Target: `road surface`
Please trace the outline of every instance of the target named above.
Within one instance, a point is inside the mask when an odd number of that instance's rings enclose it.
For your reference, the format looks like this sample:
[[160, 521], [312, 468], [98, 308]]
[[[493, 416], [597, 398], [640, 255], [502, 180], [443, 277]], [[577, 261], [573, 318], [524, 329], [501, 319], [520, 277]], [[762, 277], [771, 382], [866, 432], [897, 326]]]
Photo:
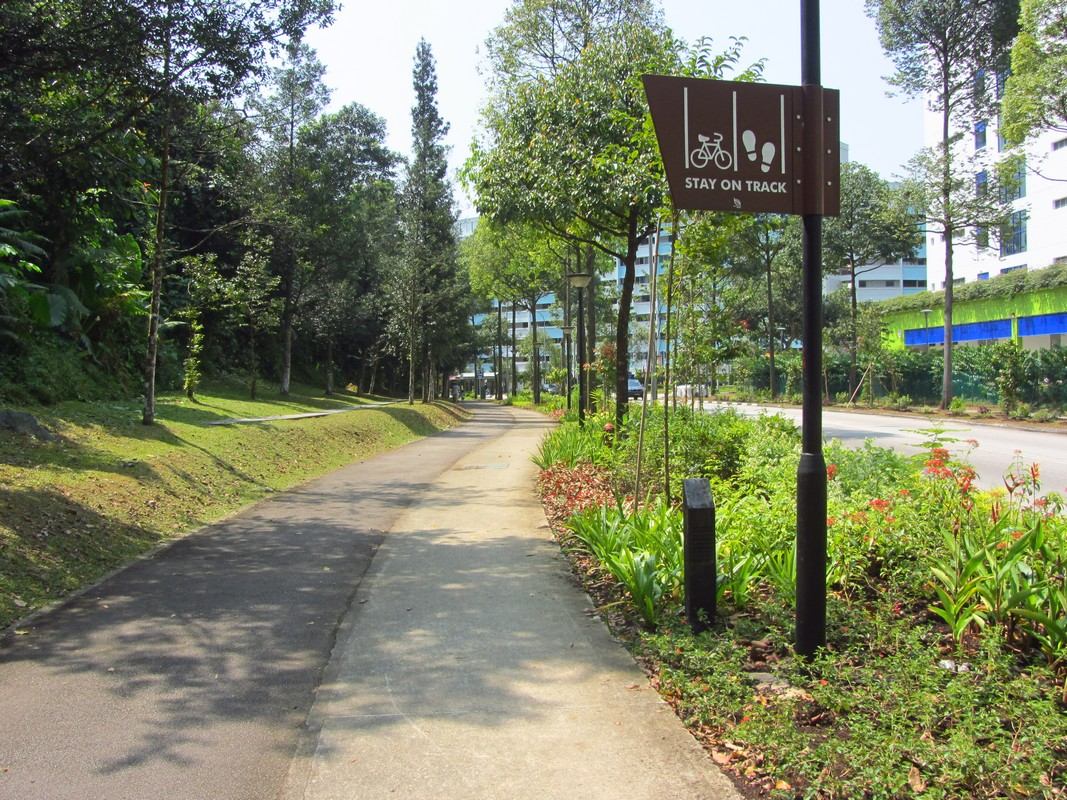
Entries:
[[[929, 438], [919, 431], [939, 425], [949, 429], [946, 435], [960, 440], [948, 448], [955, 454], [963, 457], [977, 469], [979, 485], [986, 489], [1003, 486], [1003, 476], [1019, 452], [1027, 465], [1034, 461], [1040, 465], [1042, 492], [1067, 493], [1067, 434], [1051, 430], [1032, 430], [966, 420], [938, 420], [922, 416], [902, 416], [823, 410], [823, 428], [825, 440], [838, 439], [847, 446], [859, 448], [867, 438], [879, 446], [888, 447], [909, 456], [921, 452], [920, 444]], [[706, 403], [705, 410], [728, 407], [750, 416], [765, 413], [781, 414], [801, 425], [801, 410], [796, 407], [765, 407], [752, 404], [728, 404]], [[979, 446], [972, 449], [965, 440], [976, 440]]]

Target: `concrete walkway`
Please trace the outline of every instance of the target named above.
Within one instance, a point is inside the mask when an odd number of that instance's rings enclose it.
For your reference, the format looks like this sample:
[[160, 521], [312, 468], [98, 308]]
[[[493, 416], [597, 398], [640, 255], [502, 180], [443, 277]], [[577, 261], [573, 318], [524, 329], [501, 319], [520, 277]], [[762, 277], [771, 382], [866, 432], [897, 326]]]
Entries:
[[283, 797], [287, 800], [491, 798], [618, 798], [659, 800], [739, 797], [621, 647], [612, 640], [572, 578], [552, 539], [534, 491], [535, 468], [528, 458], [551, 423], [533, 412], [476, 404], [479, 421], [514, 422], [503, 435], [478, 445], [436, 480], [395, 521], [359, 587], [353, 609], [344, 623], [309, 717], [305, 740], [293, 763]]

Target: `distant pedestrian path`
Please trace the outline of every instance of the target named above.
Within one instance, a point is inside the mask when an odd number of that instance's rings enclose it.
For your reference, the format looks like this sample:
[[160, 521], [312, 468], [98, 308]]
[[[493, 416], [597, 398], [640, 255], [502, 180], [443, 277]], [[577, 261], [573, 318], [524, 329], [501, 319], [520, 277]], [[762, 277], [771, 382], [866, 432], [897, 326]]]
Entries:
[[402, 402], [401, 399], [381, 402], [345, 406], [340, 408], [300, 413], [259, 417], [235, 418], [228, 418], [203, 423], [210, 426], [255, 423], [279, 420], [288, 420], [319, 417], [357, 410], [387, 406]]

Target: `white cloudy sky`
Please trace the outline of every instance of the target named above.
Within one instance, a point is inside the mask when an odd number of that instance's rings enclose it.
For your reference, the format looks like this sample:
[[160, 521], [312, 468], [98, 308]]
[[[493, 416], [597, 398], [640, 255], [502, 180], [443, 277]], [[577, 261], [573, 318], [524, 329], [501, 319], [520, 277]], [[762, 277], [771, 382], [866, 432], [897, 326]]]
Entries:
[[[400, 0], [369, 2], [349, 0], [329, 29], [310, 31], [308, 39], [327, 68], [327, 81], [333, 91], [333, 108], [356, 100], [386, 119], [390, 147], [407, 154], [410, 144], [410, 110], [414, 99], [411, 81], [412, 60], [419, 37], [427, 38], [437, 61], [440, 111], [451, 126], [448, 140], [453, 171], [466, 159], [485, 95], [480, 50], [490, 30], [499, 24], [511, 0]], [[849, 146], [851, 160], [863, 162], [889, 178], [902, 172], [902, 166], [922, 145], [922, 117], [920, 101], [886, 97], [888, 87], [882, 78], [893, 70], [880, 48], [874, 24], [864, 14], [862, 0], [822, 0], [822, 84], [840, 90], [842, 138]], [[766, 57], [766, 81], [787, 84], [800, 83], [799, 0], [662, 0], [667, 21], [675, 33], [690, 41], [705, 35], [725, 44], [731, 36], [746, 36], [745, 63]], [[470, 202], [457, 191], [458, 202], [469, 212]]]

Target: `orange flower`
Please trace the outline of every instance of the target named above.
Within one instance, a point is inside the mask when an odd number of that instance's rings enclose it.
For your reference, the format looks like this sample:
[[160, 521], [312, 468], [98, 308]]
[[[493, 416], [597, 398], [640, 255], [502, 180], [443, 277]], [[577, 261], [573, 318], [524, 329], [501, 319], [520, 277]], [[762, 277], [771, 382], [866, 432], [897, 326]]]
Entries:
[[827, 466], [826, 471], [828, 480], [834, 480], [838, 472], [838, 468], [836, 464], [832, 463]]
[[890, 506], [889, 501], [881, 498], [876, 498], [869, 501], [869, 507], [877, 511], [885, 512]]

